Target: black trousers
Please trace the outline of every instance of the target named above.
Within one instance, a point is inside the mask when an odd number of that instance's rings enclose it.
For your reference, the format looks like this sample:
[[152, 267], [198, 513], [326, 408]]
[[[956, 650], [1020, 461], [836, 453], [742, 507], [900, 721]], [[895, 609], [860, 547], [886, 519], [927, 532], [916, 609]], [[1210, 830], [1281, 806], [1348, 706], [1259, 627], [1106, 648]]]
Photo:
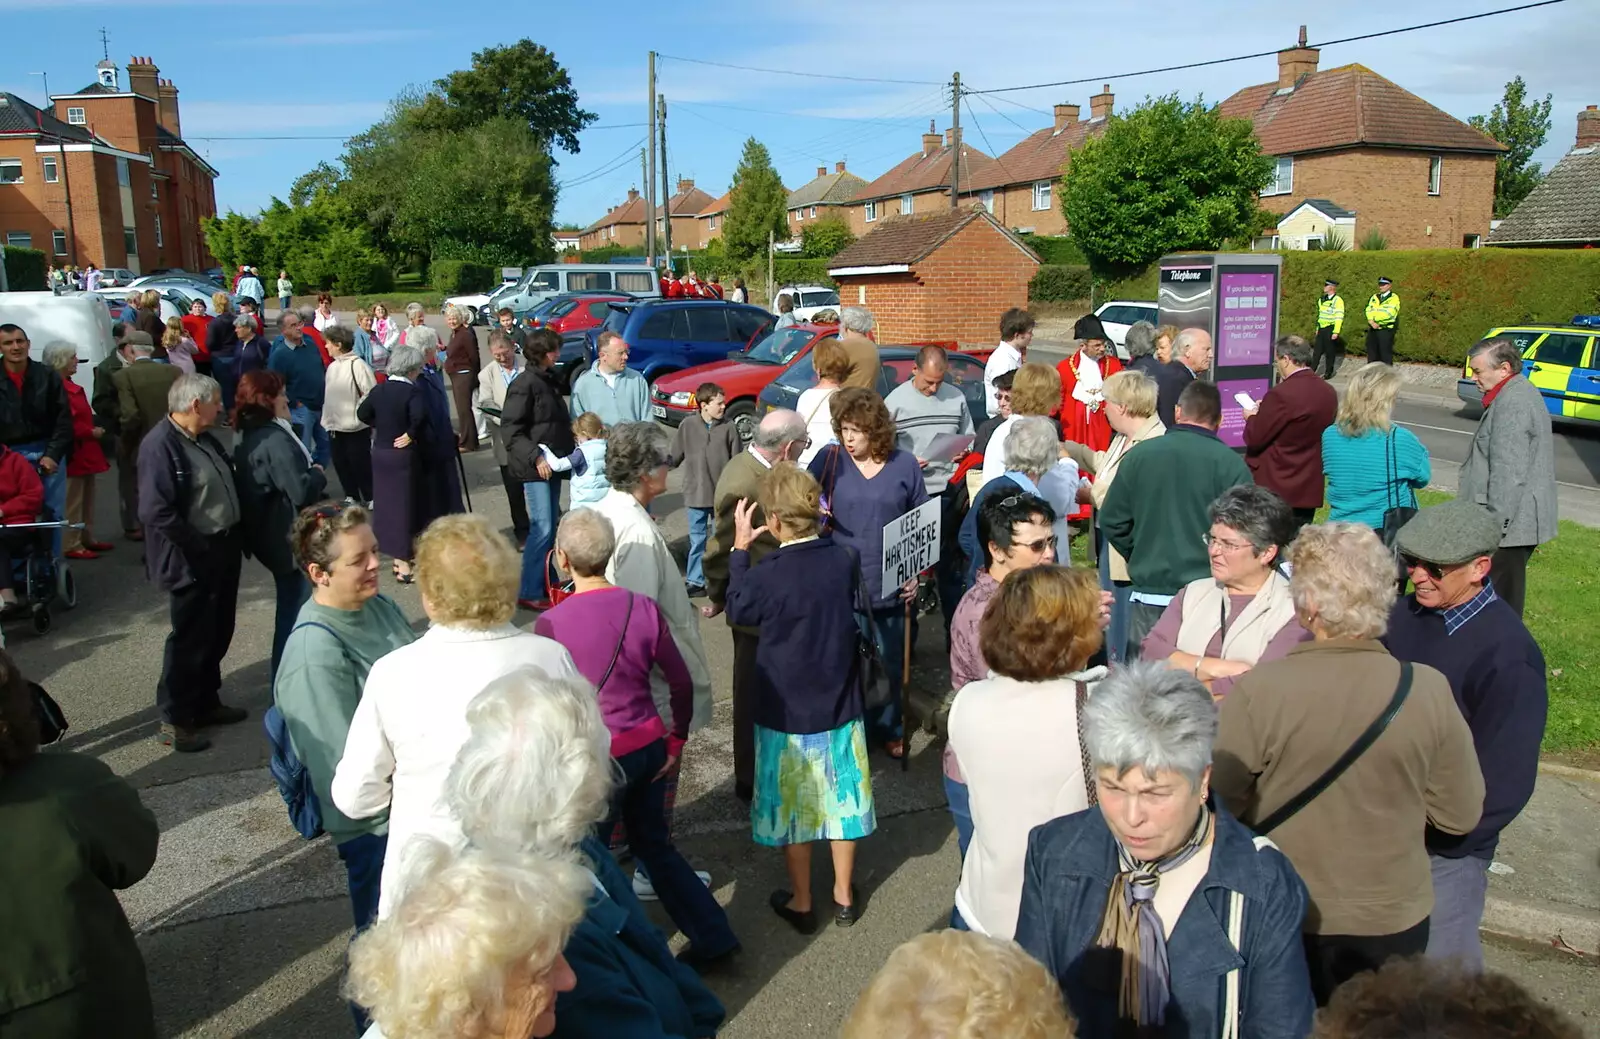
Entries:
[[752, 798], [755, 766], [754, 717], [757, 677], [756, 660], [758, 636], [732, 629], [733, 651], [732, 716], [733, 736], [735, 792], [740, 799], [748, 802]]
[[1333, 335], [1332, 326], [1320, 326], [1317, 331], [1313, 345], [1313, 351], [1310, 369], [1317, 373], [1325, 363], [1324, 379], [1332, 379], [1341, 361], [1344, 350], [1344, 342], [1342, 338], [1335, 340]]
[[1394, 348], [1395, 328], [1369, 328], [1366, 337], [1366, 353], [1368, 362], [1380, 362], [1385, 364], [1392, 365], [1394, 360]]
[[510, 474], [508, 466], [502, 464], [499, 469], [505, 491], [509, 504], [515, 538], [520, 542], [525, 541], [530, 532], [530, 523], [523, 483], [513, 478]]
[[1306, 525], [1312, 524], [1315, 520], [1316, 508], [1297, 508], [1292, 508], [1293, 519], [1296, 525], [1296, 530]]
[[476, 419], [472, 406], [474, 393], [477, 387], [477, 373], [473, 371], [449, 372], [450, 386], [456, 414], [458, 435], [457, 440], [460, 447], [470, 450], [476, 450], [478, 443]]
[[162, 672], [157, 688], [157, 705], [163, 721], [176, 726], [194, 727], [204, 714], [220, 704], [221, 666], [234, 634], [241, 565], [241, 547], [237, 534], [231, 531], [206, 538], [206, 555], [195, 568], [197, 578], [193, 583], [170, 593], [171, 630], [165, 642]]
[[1319, 1007], [1326, 1006], [1335, 989], [1358, 974], [1379, 969], [1390, 959], [1403, 958], [1424, 953], [1427, 948], [1429, 920], [1425, 917], [1420, 923], [1402, 932], [1383, 936], [1302, 935], [1313, 994]]
[[1534, 546], [1510, 546], [1497, 549], [1492, 557], [1489, 576], [1497, 595], [1515, 610], [1519, 617], [1523, 615], [1526, 592], [1526, 567], [1534, 550]]
[[331, 449], [332, 461], [341, 486], [346, 496], [356, 498], [362, 505], [373, 500], [371, 445], [371, 429], [366, 429], [353, 432], [331, 432]]

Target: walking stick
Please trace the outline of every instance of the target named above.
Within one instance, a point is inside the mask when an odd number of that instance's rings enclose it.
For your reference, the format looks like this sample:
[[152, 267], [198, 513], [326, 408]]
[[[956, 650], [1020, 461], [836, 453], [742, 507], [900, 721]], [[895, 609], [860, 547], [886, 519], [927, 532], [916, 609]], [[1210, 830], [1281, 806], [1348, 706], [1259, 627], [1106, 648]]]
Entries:
[[903, 648], [901, 700], [902, 714], [902, 748], [901, 763], [903, 772], [909, 770], [909, 711], [910, 705], [909, 682], [911, 670], [911, 635], [915, 598], [905, 602], [905, 616]]
[[461, 452], [458, 450], [455, 454], [464, 502], [466, 510], [469, 513], [473, 511], [464, 464]]

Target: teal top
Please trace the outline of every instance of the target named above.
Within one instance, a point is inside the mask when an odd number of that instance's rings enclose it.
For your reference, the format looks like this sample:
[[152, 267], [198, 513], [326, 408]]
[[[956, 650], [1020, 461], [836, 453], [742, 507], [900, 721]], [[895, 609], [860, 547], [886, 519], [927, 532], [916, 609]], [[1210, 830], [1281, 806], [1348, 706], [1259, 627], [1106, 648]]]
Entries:
[[[1382, 530], [1384, 513], [1392, 507], [1416, 507], [1415, 489], [1427, 486], [1431, 479], [1431, 466], [1427, 449], [1410, 430], [1395, 425], [1390, 435], [1374, 428], [1357, 437], [1347, 436], [1335, 425], [1327, 428], [1322, 434], [1322, 452], [1330, 520], [1362, 523], [1376, 530]], [[1388, 446], [1392, 434], [1393, 448]]]
[[284, 718], [294, 750], [306, 768], [321, 806], [323, 826], [337, 844], [362, 835], [387, 833], [388, 812], [355, 821], [338, 812], [331, 795], [331, 783], [345, 747], [349, 727], [373, 663], [382, 656], [415, 640], [416, 636], [402, 610], [391, 600], [379, 594], [353, 612], [325, 606], [309, 599], [302, 607], [284, 648], [274, 687], [274, 699]]

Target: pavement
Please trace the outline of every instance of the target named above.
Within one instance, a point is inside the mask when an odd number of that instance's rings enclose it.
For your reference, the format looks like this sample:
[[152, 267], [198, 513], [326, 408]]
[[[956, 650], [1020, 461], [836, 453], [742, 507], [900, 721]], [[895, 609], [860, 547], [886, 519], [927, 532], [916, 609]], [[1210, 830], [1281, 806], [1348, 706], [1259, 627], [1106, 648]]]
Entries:
[[[338, 992], [350, 921], [342, 868], [327, 838], [306, 842], [293, 832], [266, 766], [268, 754], [259, 719], [271, 696], [266, 684], [274, 588], [262, 567], [246, 560], [237, 635], [225, 664], [223, 699], [251, 710], [247, 723], [215, 731], [211, 751], [175, 756], [155, 743], [154, 689], [166, 630], [166, 599], [143, 579], [138, 546], [118, 539], [115, 552], [76, 566], [82, 604], [57, 614], [54, 630], [39, 638], [22, 625], [7, 628], [7, 644], [22, 670], [56, 695], [73, 725], [66, 747], [100, 757], [137, 788], [163, 828], [160, 852], [152, 873], [121, 896], [146, 958], [161, 1036], [284, 1039], [349, 1036], [350, 1020]], [[794, 934], [766, 908], [767, 893], [786, 884], [780, 855], [749, 842], [747, 812], [732, 796], [728, 691], [732, 641], [720, 617], [700, 624], [718, 696], [714, 721], [687, 746], [675, 832], [691, 862], [708, 871], [746, 950], [732, 970], [710, 982], [728, 1008], [727, 1039], [834, 1035], [858, 992], [896, 945], [945, 921], [959, 870], [954, 833], [942, 797], [938, 749], [919, 734], [913, 741], [908, 772], [878, 753], [871, 759], [880, 830], [860, 846], [857, 880], [866, 906], [861, 921], [849, 930], [827, 927], [809, 939]], [[1595, 959], [1600, 902], [1600, 783], [1592, 773], [1541, 773], [1533, 804], [1506, 833], [1498, 859], [1514, 871], [1494, 874], [1487, 925], [1512, 937], [1491, 945], [1488, 960], [1579, 1020], [1589, 1036], [1600, 1039], [1600, 970]], [[504, 529], [510, 514], [490, 453], [483, 449], [464, 460], [475, 509]], [[913, 689], [939, 690], [948, 679], [936, 624], [924, 624], [913, 662]], [[685, 552], [686, 525], [675, 473], [657, 509], [676, 552]], [[384, 570], [381, 587], [421, 626], [423, 616], [414, 586], [396, 585]], [[101, 534], [117, 530], [109, 481], [104, 481], [95, 519]], [[813, 889], [825, 901], [829, 878], [819, 863]], [[671, 923], [656, 909], [656, 919], [670, 935]], [[1557, 940], [1590, 956], [1560, 950]]]

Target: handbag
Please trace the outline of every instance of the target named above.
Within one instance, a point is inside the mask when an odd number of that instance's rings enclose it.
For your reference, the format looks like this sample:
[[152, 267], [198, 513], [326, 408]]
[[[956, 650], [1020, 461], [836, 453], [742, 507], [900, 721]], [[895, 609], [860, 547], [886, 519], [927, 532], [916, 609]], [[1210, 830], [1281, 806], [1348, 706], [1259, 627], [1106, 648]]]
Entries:
[[1386, 708], [1327, 770], [1298, 794], [1285, 803], [1254, 827], [1257, 833], [1264, 836], [1297, 814], [1330, 786], [1368, 750], [1389, 725], [1407, 698], [1412, 687], [1413, 667], [1410, 661], [1400, 661], [1400, 677], [1394, 694]]
[[855, 561], [855, 585], [853, 614], [857, 637], [855, 666], [860, 677], [864, 709], [870, 711], [884, 708], [893, 701], [894, 693], [890, 679], [881, 657], [870, 605], [866, 598], [861, 574], [859, 557], [852, 549], [851, 554]]
[[1412, 496], [1413, 504], [1409, 506], [1398, 504], [1399, 494], [1397, 487], [1399, 483], [1395, 441], [1396, 434], [1392, 429], [1386, 441], [1385, 455], [1386, 459], [1386, 501], [1388, 505], [1384, 513], [1380, 535], [1385, 546], [1394, 550], [1399, 530], [1418, 512], [1414, 492]]
[[822, 478], [819, 482], [821, 487], [820, 506], [820, 518], [819, 535], [830, 535], [833, 531], [833, 512], [832, 507], [837, 475], [838, 458], [844, 449], [840, 445], [829, 445], [823, 449], [829, 453], [824, 464]]
[[546, 598], [553, 606], [558, 605], [575, 594], [575, 584], [572, 580], [562, 581], [555, 560], [555, 550], [551, 549], [547, 554], [545, 564], [545, 584]]

